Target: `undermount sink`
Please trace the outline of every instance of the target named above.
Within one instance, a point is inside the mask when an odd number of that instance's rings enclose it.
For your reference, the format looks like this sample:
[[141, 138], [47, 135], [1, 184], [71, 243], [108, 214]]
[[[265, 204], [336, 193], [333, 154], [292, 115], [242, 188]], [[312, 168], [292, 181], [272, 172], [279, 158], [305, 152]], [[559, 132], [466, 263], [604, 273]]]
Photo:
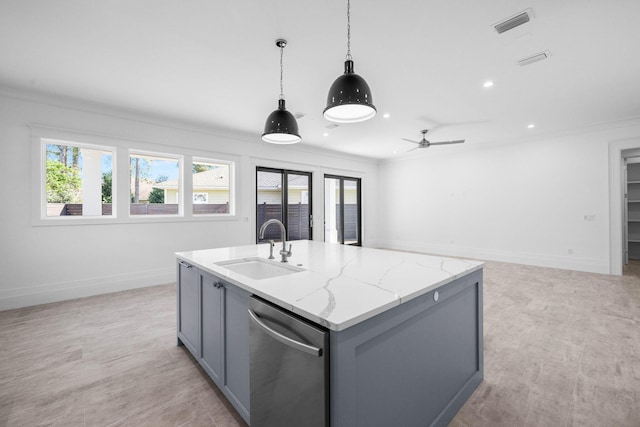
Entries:
[[246, 258], [231, 260], [215, 263], [217, 265], [236, 273], [247, 277], [256, 280], [266, 279], [295, 273], [305, 271], [304, 269], [294, 266], [262, 258], [254, 257]]

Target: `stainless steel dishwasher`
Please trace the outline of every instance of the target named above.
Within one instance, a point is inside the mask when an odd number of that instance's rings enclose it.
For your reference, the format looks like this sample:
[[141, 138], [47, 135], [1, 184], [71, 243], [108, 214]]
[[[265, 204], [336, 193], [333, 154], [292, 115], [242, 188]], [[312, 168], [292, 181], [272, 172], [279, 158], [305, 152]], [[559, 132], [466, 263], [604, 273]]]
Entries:
[[324, 427], [329, 426], [329, 331], [309, 322], [257, 297], [252, 297], [249, 302], [250, 356], [250, 427], [276, 427], [293, 426]]

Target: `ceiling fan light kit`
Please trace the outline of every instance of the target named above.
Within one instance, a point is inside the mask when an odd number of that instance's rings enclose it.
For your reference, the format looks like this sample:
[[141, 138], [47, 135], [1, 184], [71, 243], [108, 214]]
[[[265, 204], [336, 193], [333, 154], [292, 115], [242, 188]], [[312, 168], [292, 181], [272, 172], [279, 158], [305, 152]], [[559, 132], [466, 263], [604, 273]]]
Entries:
[[366, 81], [360, 76], [354, 72], [354, 64], [351, 56], [350, 45], [350, 35], [351, 31], [350, 22], [350, 0], [347, 0], [347, 51], [346, 60], [344, 66], [344, 74], [338, 77], [334, 82], [330, 88], [327, 100], [327, 105], [323, 112], [325, 119], [339, 123], [352, 123], [364, 121], [372, 118], [376, 115], [377, 111], [373, 103], [371, 91]]
[[283, 91], [283, 51], [287, 43], [283, 38], [276, 40], [276, 46], [280, 48], [280, 97], [278, 101], [278, 108], [269, 115], [266, 121], [264, 131], [262, 135], [262, 140], [269, 143], [278, 144], [294, 144], [300, 142], [301, 138], [299, 134], [297, 122], [293, 114], [286, 110], [285, 101]]

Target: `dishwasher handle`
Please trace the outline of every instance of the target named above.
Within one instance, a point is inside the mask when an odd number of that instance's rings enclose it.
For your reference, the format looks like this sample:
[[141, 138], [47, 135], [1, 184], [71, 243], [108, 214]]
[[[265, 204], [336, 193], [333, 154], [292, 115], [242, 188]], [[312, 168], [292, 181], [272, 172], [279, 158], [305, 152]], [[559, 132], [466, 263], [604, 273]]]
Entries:
[[260, 320], [259, 318], [252, 309], [248, 309], [248, 313], [251, 320], [252, 320], [269, 335], [273, 338], [280, 342], [293, 348], [304, 352], [311, 355], [318, 357], [322, 357], [322, 349], [312, 346], [306, 344], [292, 339], [272, 329]]

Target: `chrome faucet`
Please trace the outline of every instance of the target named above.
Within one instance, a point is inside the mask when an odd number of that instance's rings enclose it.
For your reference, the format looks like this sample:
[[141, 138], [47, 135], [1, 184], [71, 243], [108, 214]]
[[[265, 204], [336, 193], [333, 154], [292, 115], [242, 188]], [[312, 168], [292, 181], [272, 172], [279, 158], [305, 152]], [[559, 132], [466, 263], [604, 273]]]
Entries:
[[274, 240], [270, 240], [268, 241], [269, 245], [269, 249], [270, 251], [268, 259], [275, 259], [275, 257], [273, 255], [273, 249], [275, 245], [275, 244]]
[[264, 234], [267, 227], [272, 224], [276, 224], [280, 227], [282, 244], [282, 248], [279, 252], [281, 255], [281, 262], [285, 263], [288, 262], [286, 258], [292, 256], [292, 244], [289, 245], [289, 250], [286, 249], [286, 229], [281, 221], [275, 219], [271, 219], [263, 223], [259, 231], [259, 238], [262, 239], [264, 238]]

